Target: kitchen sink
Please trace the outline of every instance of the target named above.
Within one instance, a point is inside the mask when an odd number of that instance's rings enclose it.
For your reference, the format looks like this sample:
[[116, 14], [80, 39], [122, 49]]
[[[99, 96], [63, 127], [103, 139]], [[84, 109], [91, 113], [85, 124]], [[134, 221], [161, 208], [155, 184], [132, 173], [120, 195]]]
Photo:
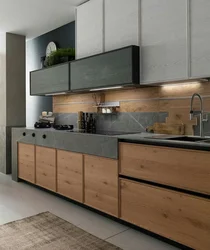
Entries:
[[210, 139], [206, 140], [203, 140], [202, 143], [210, 143]]
[[205, 139], [207, 138], [193, 137], [187, 136], [183, 136], [181, 137], [176, 137], [166, 139], [171, 141], [172, 140], [188, 142], [200, 142], [209, 141], [210, 144], [210, 140]]
[[193, 136], [178, 136], [162, 135], [153, 135], [155, 136], [145, 137], [143, 138], [148, 139], [154, 139], [161, 140], [159, 139], [164, 140], [172, 141], [193, 142], [199, 142], [197, 143], [201, 142], [210, 143], [210, 139], [204, 138]]

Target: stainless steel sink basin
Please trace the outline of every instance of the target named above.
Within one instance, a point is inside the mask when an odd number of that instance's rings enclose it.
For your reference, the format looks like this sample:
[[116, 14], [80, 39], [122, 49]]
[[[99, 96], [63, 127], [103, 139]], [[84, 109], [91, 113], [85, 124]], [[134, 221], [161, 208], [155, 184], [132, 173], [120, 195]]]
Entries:
[[210, 139], [206, 140], [203, 140], [202, 143], [210, 143]]
[[[194, 137], [187, 136], [184, 136], [180, 137], [175, 137], [167, 139], [167, 140], [171, 140], [169, 141], [173, 140], [176, 141], [174, 140], [178, 141], [191, 142], [202, 142], [207, 140], [206, 138]], [[210, 140], [208, 140], [209, 141], [210, 143]]]
[[198, 137], [190, 136], [178, 136], [162, 135], [156, 135], [149, 137], [144, 137], [147, 139], [167, 140], [170, 141], [191, 142], [198, 142], [196, 143], [203, 142], [210, 143], [210, 139]]

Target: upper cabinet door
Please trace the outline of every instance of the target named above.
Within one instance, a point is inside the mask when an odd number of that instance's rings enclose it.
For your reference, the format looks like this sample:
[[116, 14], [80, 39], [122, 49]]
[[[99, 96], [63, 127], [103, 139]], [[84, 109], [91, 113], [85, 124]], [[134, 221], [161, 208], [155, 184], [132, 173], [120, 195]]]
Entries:
[[188, 79], [187, 40], [187, 0], [142, 0], [141, 7], [141, 43], [142, 47], [141, 54], [142, 55], [141, 62], [141, 81], [144, 83], [177, 80]]
[[190, 22], [191, 44], [191, 77], [195, 78], [198, 77], [203, 77], [210, 76], [210, 1], [208, 0], [191, 0], [190, 13], [190, 18], [191, 16]]
[[33, 95], [42, 95], [54, 93], [65, 92], [69, 91], [70, 80], [69, 73], [69, 63], [65, 63], [65, 64], [58, 65], [44, 69], [39, 70], [31, 72], [30, 75], [30, 94]]
[[86, 3], [79, 6], [76, 11], [76, 57], [77, 59], [89, 56], [103, 52], [103, 18], [103, 0], [91, 0]]
[[130, 1], [126, 0], [105, 0], [105, 38], [105, 51], [108, 51], [122, 47], [132, 45], [139, 45], [139, 9], [140, 11], [139, 4], [139, 0], [134, 0]]
[[124, 48], [111, 51], [97, 55], [74, 61], [70, 64], [71, 70], [71, 90], [74, 91], [86, 91], [84, 90], [103, 88], [130, 85], [135, 84], [139, 84], [139, 46], [129, 46]]

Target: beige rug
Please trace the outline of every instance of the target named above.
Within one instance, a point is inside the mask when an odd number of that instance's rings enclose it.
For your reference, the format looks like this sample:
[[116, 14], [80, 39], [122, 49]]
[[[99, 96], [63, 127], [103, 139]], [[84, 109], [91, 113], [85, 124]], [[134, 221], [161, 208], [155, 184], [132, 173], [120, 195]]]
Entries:
[[13, 222], [0, 226], [0, 250], [32, 250], [36, 249], [45, 250], [121, 250], [117, 247], [90, 234], [83, 230], [60, 218], [48, 212], [40, 214], [17, 221]]

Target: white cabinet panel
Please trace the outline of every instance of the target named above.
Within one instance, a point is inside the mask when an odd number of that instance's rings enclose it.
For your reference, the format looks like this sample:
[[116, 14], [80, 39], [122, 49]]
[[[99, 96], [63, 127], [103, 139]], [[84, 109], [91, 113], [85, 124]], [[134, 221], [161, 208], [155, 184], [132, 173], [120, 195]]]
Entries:
[[186, 79], [188, 76], [187, 45], [187, 0], [142, 0], [141, 5], [141, 37], [142, 49], [141, 51], [142, 55], [141, 62], [142, 66], [141, 81], [149, 83], [150, 82], [166, 81], [182, 79]]
[[77, 59], [100, 53], [103, 52], [103, 0], [92, 0], [88, 2], [77, 7], [76, 14], [76, 57]]
[[190, 22], [191, 42], [191, 77], [197, 77], [210, 76], [210, 1], [208, 0], [191, 0], [190, 3], [191, 4], [190, 9], [191, 18]]
[[139, 45], [139, 0], [105, 0], [105, 51], [108, 51], [122, 47], [132, 45]]

